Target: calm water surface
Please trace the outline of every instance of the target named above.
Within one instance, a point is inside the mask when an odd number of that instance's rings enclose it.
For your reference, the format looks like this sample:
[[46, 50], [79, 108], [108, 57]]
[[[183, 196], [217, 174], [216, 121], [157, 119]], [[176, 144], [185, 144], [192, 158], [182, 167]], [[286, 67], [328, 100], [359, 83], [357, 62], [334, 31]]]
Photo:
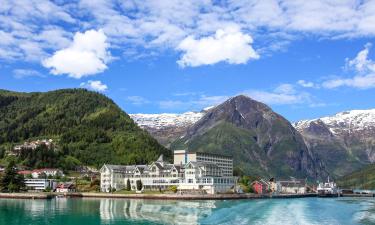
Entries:
[[0, 225], [10, 225], [14, 224], [57, 225], [125, 224], [260, 224], [341, 224], [375, 224], [375, 198], [343, 198], [329, 199], [315, 198], [293, 199], [282, 199], [210, 201], [171, 201], [147, 200], [101, 199], [67, 199], [61, 198], [50, 200], [30, 200], [0, 199]]

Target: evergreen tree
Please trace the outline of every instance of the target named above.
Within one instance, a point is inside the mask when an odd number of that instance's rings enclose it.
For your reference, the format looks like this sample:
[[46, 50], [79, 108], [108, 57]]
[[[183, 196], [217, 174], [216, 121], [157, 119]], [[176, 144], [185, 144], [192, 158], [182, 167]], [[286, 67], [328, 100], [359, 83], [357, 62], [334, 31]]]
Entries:
[[15, 162], [13, 161], [11, 161], [6, 168], [5, 171], [4, 175], [0, 181], [1, 192], [18, 192], [24, 189], [25, 187], [24, 180], [23, 176], [17, 173], [17, 170], [15, 166]]
[[138, 191], [141, 191], [143, 187], [143, 185], [141, 181], [142, 180], [137, 180], [136, 183], [136, 187]]
[[127, 183], [126, 188], [127, 191], [131, 191], [131, 186], [130, 181], [131, 180], [127, 179]]

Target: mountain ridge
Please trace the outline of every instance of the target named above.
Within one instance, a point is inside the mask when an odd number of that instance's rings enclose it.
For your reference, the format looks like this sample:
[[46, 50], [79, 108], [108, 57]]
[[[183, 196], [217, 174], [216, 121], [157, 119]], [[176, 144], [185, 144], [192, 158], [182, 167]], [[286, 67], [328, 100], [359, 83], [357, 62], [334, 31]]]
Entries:
[[154, 159], [160, 154], [171, 155], [169, 150], [163, 147], [145, 131], [139, 128], [129, 116], [110, 99], [102, 94], [82, 89], [61, 89], [56, 91], [23, 93], [4, 90], [0, 91], [0, 148], [10, 149], [14, 144], [43, 137], [57, 140], [63, 155], [73, 156], [85, 164], [99, 166], [104, 163], [146, 163]]

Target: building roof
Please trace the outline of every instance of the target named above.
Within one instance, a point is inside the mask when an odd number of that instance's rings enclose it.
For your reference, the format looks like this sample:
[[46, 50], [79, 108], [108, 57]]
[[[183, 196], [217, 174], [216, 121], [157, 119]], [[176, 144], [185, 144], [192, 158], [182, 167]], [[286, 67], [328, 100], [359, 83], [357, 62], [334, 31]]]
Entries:
[[67, 189], [71, 189], [75, 188], [74, 184], [72, 183], [62, 183], [58, 184], [56, 188]]
[[31, 174], [33, 172], [30, 170], [20, 170], [22, 171], [18, 171], [18, 174], [25, 175]]
[[253, 182], [252, 181], [252, 185], [256, 183], [261, 184], [263, 186], [270, 186], [270, 184], [268, 182], [261, 179], [262, 180], [257, 180]]
[[52, 168], [44, 168], [40, 169], [35, 169], [31, 172], [35, 173], [34, 172], [38, 173], [48, 171], [60, 171], [60, 169]]

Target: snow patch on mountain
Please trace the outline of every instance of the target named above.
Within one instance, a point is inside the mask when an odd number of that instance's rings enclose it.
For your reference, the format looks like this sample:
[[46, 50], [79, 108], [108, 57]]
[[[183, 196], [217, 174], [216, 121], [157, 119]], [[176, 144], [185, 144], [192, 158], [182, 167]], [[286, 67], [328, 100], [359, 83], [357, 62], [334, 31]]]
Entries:
[[204, 116], [206, 112], [206, 110], [205, 110], [201, 112], [188, 112], [180, 114], [169, 113], [155, 114], [130, 114], [130, 116], [139, 126], [143, 128], [148, 127], [156, 129], [161, 129], [167, 127], [184, 127], [192, 125]]
[[302, 120], [297, 122], [293, 124], [297, 130], [301, 131], [309, 127], [311, 123], [316, 122], [319, 120], [323, 122], [330, 130], [333, 134], [337, 133], [341, 133], [344, 131], [352, 132], [350, 131], [360, 131], [364, 130], [375, 129], [375, 109], [371, 109], [367, 110], [354, 110], [342, 112], [338, 113], [333, 116], [329, 116], [311, 120]]

